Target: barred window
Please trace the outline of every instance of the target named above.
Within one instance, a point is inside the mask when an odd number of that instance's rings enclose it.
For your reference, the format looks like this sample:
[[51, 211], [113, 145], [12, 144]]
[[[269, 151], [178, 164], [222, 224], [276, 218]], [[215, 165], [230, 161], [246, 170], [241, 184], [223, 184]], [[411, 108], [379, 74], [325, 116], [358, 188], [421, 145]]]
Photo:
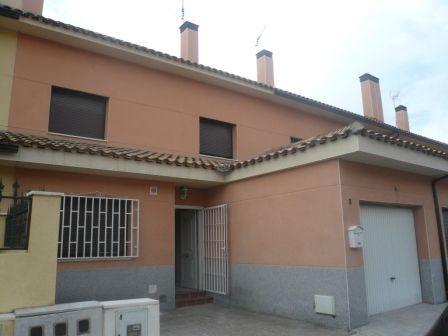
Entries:
[[139, 201], [132, 199], [67, 195], [62, 198], [61, 204], [58, 249], [58, 259], [106, 258], [138, 257], [139, 211]]

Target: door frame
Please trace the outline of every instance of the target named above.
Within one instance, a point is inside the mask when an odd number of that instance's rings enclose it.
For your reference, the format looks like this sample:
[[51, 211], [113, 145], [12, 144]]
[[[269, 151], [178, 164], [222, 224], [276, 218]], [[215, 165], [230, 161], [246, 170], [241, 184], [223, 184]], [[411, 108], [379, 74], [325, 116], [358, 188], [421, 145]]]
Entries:
[[[176, 213], [176, 210], [194, 210], [198, 213], [196, 213], [197, 223], [196, 222], [197, 227], [196, 229], [197, 233], [199, 233], [199, 229], [200, 211], [204, 209], [204, 207], [199, 206], [179, 205], [175, 205], [174, 213]], [[174, 223], [173, 238], [173, 245], [174, 267], [174, 293], [176, 289], [176, 232], [176, 223]], [[200, 285], [200, 260], [199, 252], [200, 254], [199, 247], [199, 239], [196, 239], [197, 247], [197, 267], [196, 274], [197, 272], [196, 279], [196, 289], [199, 289]]]
[[[197, 211], [198, 237], [197, 241], [198, 253], [197, 258], [198, 256], [198, 289], [199, 289], [222, 295], [229, 295], [230, 287], [230, 276], [229, 253], [228, 223], [227, 221], [228, 215], [228, 204], [220, 204], [209, 207], [200, 206], [182, 205], [175, 205], [175, 210], [193, 210]], [[206, 266], [204, 259], [205, 255], [204, 245], [204, 228], [205, 222], [204, 215], [205, 211], [225, 207], [224, 217], [225, 227], [223, 228], [225, 236], [225, 245], [223, 249], [225, 254], [223, 261], [225, 265], [221, 264], [222, 269], [225, 269], [225, 275], [226, 279], [224, 283], [221, 287], [224, 287], [224, 291], [217, 291], [217, 289], [207, 289], [205, 278], [203, 278]], [[175, 267], [176, 269], [176, 262], [175, 258], [176, 252], [176, 231], [174, 228], [173, 241], [173, 251]], [[176, 286], [176, 282], [174, 280], [174, 287]]]

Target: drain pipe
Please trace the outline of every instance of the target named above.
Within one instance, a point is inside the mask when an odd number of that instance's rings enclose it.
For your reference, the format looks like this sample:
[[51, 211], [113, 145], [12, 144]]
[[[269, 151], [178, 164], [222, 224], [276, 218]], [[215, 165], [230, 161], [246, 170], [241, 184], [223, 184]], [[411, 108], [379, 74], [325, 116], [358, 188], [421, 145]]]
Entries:
[[439, 178], [435, 179], [431, 181], [435, 211], [437, 226], [438, 230], [439, 242], [441, 253], [443, 273], [444, 282], [445, 286], [445, 293], [448, 294], [448, 285], [447, 260], [445, 244], [444, 237], [444, 233], [442, 219], [440, 213], [439, 197], [437, 190], [437, 183], [443, 180], [448, 178], [448, 174]]

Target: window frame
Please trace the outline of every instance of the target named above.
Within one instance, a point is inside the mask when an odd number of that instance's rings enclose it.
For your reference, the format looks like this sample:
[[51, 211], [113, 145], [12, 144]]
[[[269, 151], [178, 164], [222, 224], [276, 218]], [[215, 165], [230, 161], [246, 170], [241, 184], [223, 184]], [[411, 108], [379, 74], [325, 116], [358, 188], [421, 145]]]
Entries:
[[[199, 119], [199, 153], [200, 155], [209, 157], [222, 159], [233, 160], [235, 157], [235, 130], [236, 126], [235, 124], [223, 121], [200, 116]], [[203, 121], [224, 126], [229, 127], [231, 132], [230, 140], [231, 156], [229, 157], [225, 156], [221, 156], [208, 153], [204, 153], [202, 150], [201, 135], [201, 122]]]
[[[131, 259], [139, 257], [140, 211], [140, 202], [138, 199], [114, 197], [98, 196], [72, 195], [67, 194], [62, 197], [60, 208], [60, 217], [59, 224], [57, 261], [87, 261], [110, 260]], [[114, 245], [118, 242], [114, 241], [114, 234], [112, 233], [111, 241], [107, 241], [107, 228], [114, 230], [114, 220], [112, 219], [112, 227], [107, 227], [107, 218], [117, 213], [114, 209], [114, 200], [119, 202], [119, 214], [121, 209], [121, 202], [130, 202], [131, 206], [130, 212], [125, 210], [124, 215], [132, 215], [130, 222], [126, 219], [124, 247], [124, 255], [113, 255], [114, 249]], [[83, 241], [80, 246], [79, 231], [82, 227], [86, 233], [87, 229], [87, 211], [91, 212], [90, 228], [91, 236], [90, 241]], [[76, 244], [77, 248], [82, 247], [84, 256], [80, 256], [75, 252], [75, 256], [71, 256], [71, 244]], [[100, 220], [102, 213], [106, 213], [104, 219], [104, 243], [100, 239]], [[71, 239], [72, 226], [75, 221], [76, 240]], [[72, 217], [69, 226], [64, 225], [66, 217], [69, 213]], [[69, 230], [69, 236], [68, 241], [64, 240], [64, 228]], [[86, 199], [84, 205], [84, 212], [81, 211], [80, 199]], [[87, 257], [85, 247], [86, 243], [90, 244], [90, 252]], [[66, 209], [66, 199], [70, 197], [70, 209]], [[96, 240], [93, 240], [93, 232], [95, 225], [97, 229]], [[84, 224], [81, 228], [78, 220], [84, 216]], [[88, 210], [87, 199], [91, 199], [91, 211]], [[111, 210], [112, 214], [108, 212], [108, 202], [112, 202]], [[78, 199], [76, 209], [74, 209], [73, 202], [74, 198]], [[93, 253], [94, 242], [96, 242], [96, 257]], [[100, 253], [101, 248], [99, 244], [104, 244], [104, 253]], [[111, 246], [110, 255], [107, 255], [107, 246]], [[103, 201], [105, 201], [105, 211], [101, 210]], [[121, 218], [118, 223], [118, 231], [123, 228], [120, 224]], [[78, 214], [74, 222], [73, 219], [73, 212]], [[98, 207], [95, 208], [94, 200], [98, 200]], [[64, 247], [68, 243], [68, 249], [66, 254]], [[120, 237], [118, 243], [118, 251], [120, 251]], [[128, 235], [127, 231], [130, 231], [130, 241]], [[128, 254], [128, 247], [130, 252]], [[82, 212], [81, 216], [78, 215]], [[96, 219], [96, 225], [94, 224]]]
[[301, 141], [304, 139], [296, 136], [290, 136], [290, 143], [293, 144], [291, 143], [296, 143]]
[[[110, 97], [98, 94], [65, 87], [55, 85], [51, 85], [50, 102], [48, 118], [48, 122], [47, 133], [50, 134], [60, 136], [75, 138], [90, 140], [96, 141], [107, 142], [108, 134], [108, 119], [109, 109]], [[52, 104], [53, 94], [54, 90], [61, 90], [70, 91], [74, 93], [82, 94], [90, 96], [102, 98], [105, 100], [104, 109], [104, 123], [103, 136], [102, 138], [96, 137], [92, 137], [75, 134], [66, 133], [60, 132], [54, 130], [50, 130], [50, 125], [52, 113]]]

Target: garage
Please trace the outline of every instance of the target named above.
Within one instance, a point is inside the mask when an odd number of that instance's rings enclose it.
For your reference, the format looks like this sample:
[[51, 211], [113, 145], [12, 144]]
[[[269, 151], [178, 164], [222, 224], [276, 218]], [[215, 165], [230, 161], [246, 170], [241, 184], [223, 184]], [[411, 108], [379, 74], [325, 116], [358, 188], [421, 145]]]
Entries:
[[363, 253], [367, 296], [368, 314], [371, 315], [396, 309], [415, 304], [420, 303], [422, 298], [415, 229], [413, 211], [407, 208], [403, 208], [367, 205], [361, 205], [361, 225], [365, 230]]

